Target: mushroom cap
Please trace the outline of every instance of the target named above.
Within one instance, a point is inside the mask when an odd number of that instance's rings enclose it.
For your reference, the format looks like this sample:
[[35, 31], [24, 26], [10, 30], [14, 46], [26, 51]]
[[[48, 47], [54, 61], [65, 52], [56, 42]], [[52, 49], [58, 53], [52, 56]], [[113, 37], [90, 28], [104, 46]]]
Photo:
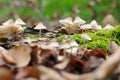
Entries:
[[98, 25], [96, 21], [97, 20], [92, 20], [90, 23], [91, 26], [97, 26]]
[[69, 25], [73, 25], [73, 22], [72, 17], [68, 17], [62, 20], [59, 20], [60, 23], [66, 26]]
[[82, 35], [80, 36], [86, 40], [92, 40], [86, 33], [82, 33], [84, 34], [80, 34]]
[[39, 22], [34, 29], [40, 30], [41, 29], [47, 29], [46, 26], [44, 26], [42, 22]]
[[114, 27], [109, 24], [108, 24], [102, 29], [104, 30], [114, 28]]
[[85, 24], [81, 26], [80, 25], [80, 29], [85, 29], [85, 30], [89, 29], [93, 29], [92, 28], [90, 24]]
[[12, 25], [14, 24], [14, 20], [13, 19], [9, 19], [3, 23], [2, 24], [3, 26], [7, 26]]
[[17, 18], [15, 21], [15, 24], [20, 25], [26, 25], [26, 24], [21, 18]]
[[75, 23], [73, 24], [79, 26], [86, 23], [86, 21], [85, 21], [78, 16], [76, 16], [76, 17], [73, 23]]
[[96, 20], [93, 20], [93, 22], [92, 20], [90, 24], [93, 30], [101, 30], [103, 28], [101, 26], [97, 24]]

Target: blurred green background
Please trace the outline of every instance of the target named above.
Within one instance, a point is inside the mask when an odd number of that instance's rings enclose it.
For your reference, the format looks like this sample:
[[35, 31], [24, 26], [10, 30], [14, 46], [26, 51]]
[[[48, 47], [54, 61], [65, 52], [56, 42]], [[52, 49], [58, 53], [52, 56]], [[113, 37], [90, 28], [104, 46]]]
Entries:
[[94, 19], [95, 19], [100, 23], [107, 14], [111, 14], [119, 24], [120, 20], [120, 0], [0, 0], [0, 19], [1, 21], [4, 20], [11, 18], [17, 17], [18, 16], [22, 18], [23, 20], [31, 22], [40, 21], [40, 20], [45, 21], [51, 21], [55, 20], [62, 19], [69, 16], [75, 17], [76, 16], [80, 16], [80, 17], [88, 22]]

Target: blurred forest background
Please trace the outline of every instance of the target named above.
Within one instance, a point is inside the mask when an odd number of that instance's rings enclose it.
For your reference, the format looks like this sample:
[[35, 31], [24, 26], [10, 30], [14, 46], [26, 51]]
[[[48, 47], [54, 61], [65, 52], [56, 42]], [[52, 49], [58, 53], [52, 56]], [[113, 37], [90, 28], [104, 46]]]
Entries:
[[45, 21], [43, 22], [58, 20], [58, 19], [62, 19], [69, 16], [75, 17], [76, 16], [80, 16], [80, 17], [88, 22], [89, 22], [94, 19], [96, 19], [100, 24], [104, 18], [109, 14], [115, 19], [115, 22], [120, 23], [120, 0], [0, 0], [0, 22], [2, 22], [10, 18], [20, 17], [21, 18], [26, 21], [31, 23], [35, 23], [37, 21]]

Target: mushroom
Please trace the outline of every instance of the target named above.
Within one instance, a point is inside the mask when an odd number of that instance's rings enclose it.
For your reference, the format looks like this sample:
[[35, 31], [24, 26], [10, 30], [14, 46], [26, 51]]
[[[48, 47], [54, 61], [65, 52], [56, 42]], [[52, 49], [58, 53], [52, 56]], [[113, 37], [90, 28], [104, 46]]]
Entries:
[[17, 18], [15, 21], [15, 24], [20, 25], [26, 25], [26, 24], [21, 18]]
[[97, 24], [96, 20], [92, 20], [90, 24], [93, 30], [101, 30], [103, 28], [101, 26]]
[[91, 25], [89, 24], [85, 24], [81, 26], [80, 25], [80, 29], [87, 30], [92, 29]]
[[69, 25], [73, 25], [73, 22], [72, 17], [68, 17], [62, 20], [59, 20], [60, 23], [66, 26]]
[[41, 30], [43, 29], [47, 29], [46, 26], [44, 26], [42, 22], [39, 22], [34, 29], [39, 30], [39, 37], [41, 37]]
[[14, 24], [14, 20], [13, 19], [9, 19], [3, 23], [1, 24], [4, 26], [8, 26]]
[[80, 35], [82, 36], [81, 37], [85, 39], [86, 40], [91, 40], [89, 41], [93, 40], [85, 33], [84, 33]]
[[108, 24], [102, 29], [104, 30], [114, 28], [114, 27], [109, 24]]
[[77, 16], [74, 21], [73, 21], [71, 17], [68, 17], [62, 20], [59, 20], [60, 23], [64, 25], [64, 28], [62, 29], [65, 29], [69, 35], [70, 34], [76, 32], [76, 28], [85, 23], [84, 19], [83, 21], [79, 16]]
[[78, 16], [76, 16], [76, 17], [73, 23], [74, 23], [75, 26], [79, 26], [86, 23], [86, 21], [85, 21]]

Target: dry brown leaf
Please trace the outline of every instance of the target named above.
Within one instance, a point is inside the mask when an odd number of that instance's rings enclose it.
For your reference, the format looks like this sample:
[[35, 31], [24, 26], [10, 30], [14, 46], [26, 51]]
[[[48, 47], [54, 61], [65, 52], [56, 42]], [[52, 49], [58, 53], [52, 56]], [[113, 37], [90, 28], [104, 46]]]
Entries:
[[14, 66], [19, 67], [24, 67], [28, 65], [31, 59], [30, 52], [31, 54], [31, 48], [30, 47], [25, 45], [20, 45], [22, 46], [16, 46], [9, 50], [8, 51], [7, 53], [3, 54], [3, 59], [4, 57], [5, 61], [11, 64], [17, 64]]
[[8, 68], [4, 67], [0, 67], [0, 80], [14, 80], [13, 72]]
[[42, 66], [38, 66], [39, 71], [41, 72], [40, 79], [41, 80], [67, 80], [65, 79], [56, 71], [50, 68], [49, 68]]
[[22, 80], [26, 78], [32, 77], [33, 78], [39, 79], [39, 77], [40, 73], [38, 68], [34, 66], [32, 67], [25, 67], [18, 70], [18, 72], [15, 77], [16, 80]]
[[31, 54], [31, 64], [34, 64], [32, 65], [37, 64], [38, 64], [39, 59], [37, 58], [39, 58], [40, 50], [39, 44], [35, 43], [32, 43], [31, 46], [32, 51]]
[[93, 49], [94, 50], [87, 52], [89, 51], [84, 52], [84, 53], [88, 58], [92, 56], [97, 56], [95, 57], [106, 59], [108, 56], [108, 54], [104, 49], [100, 48], [97, 48]]
[[39, 47], [42, 48], [40, 50], [39, 59], [39, 63], [43, 63], [41, 64], [48, 66], [54, 66], [52, 65], [56, 64], [57, 60], [57, 56], [58, 50], [57, 52], [56, 48], [53, 48], [43, 44]]
[[86, 61], [84, 61], [72, 55], [69, 55], [69, 62], [67, 66], [66, 66], [64, 70], [71, 73], [77, 74], [81, 74], [85, 72], [88, 72], [87, 66], [88, 68], [88, 62]]

